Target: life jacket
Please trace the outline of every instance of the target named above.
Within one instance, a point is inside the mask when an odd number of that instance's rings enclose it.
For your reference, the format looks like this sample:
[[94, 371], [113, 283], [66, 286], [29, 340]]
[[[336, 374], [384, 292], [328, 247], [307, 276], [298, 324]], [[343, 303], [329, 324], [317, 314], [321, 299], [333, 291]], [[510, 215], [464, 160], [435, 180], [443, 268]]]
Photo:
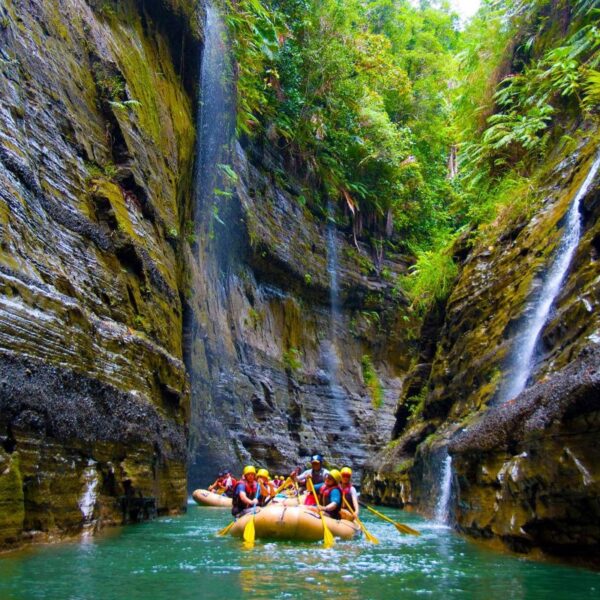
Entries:
[[[336, 484], [336, 485], [330, 487], [324, 484], [319, 491], [319, 502], [323, 508], [331, 502], [330, 497], [332, 491], [337, 489], [341, 492], [342, 491], [340, 486]], [[335, 519], [339, 519], [341, 506], [338, 504], [334, 510], [327, 510], [327, 515]]]
[[244, 490], [248, 499], [253, 499], [257, 496], [258, 487], [256, 481], [251, 484], [242, 478], [236, 485], [232, 498], [232, 515], [236, 516], [249, 507], [240, 499], [240, 493]]
[[342, 508], [349, 508], [344, 501], [344, 498], [353, 512], [355, 509], [353, 501], [352, 484], [345, 486], [340, 486], [342, 494]]

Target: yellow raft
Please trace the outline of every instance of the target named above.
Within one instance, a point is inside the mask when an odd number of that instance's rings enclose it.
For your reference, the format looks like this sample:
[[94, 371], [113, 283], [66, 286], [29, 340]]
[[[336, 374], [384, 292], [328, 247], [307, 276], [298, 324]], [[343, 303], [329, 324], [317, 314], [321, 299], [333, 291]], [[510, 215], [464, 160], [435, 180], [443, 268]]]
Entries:
[[226, 496], [214, 493], [205, 489], [197, 489], [192, 493], [192, 497], [199, 505], [226, 508], [232, 508], [232, 499]]
[[[255, 517], [255, 537], [263, 539], [288, 540], [304, 541], [309, 542], [322, 540], [324, 533], [322, 520], [319, 514], [310, 510], [303, 506], [283, 506], [279, 504], [272, 504], [256, 511]], [[360, 532], [360, 528], [353, 522], [345, 520], [337, 520], [324, 516], [326, 523], [333, 535], [342, 539], [352, 539]], [[247, 514], [237, 520], [230, 530], [230, 534], [235, 537], [242, 537], [246, 525], [253, 515]]]

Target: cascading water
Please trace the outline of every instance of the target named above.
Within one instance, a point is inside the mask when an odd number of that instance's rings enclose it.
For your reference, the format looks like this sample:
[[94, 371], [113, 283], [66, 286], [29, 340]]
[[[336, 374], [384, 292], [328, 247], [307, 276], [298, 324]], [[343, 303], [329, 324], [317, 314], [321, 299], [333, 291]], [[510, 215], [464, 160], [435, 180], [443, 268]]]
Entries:
[[338, 274], [339, 268], [335, 213], [333, 204], [329, 199], [327, 207], [327, 265], [330, 287], [330, 326], [329, 337], [324, 346], [324, 356], [329, 379], [332, 402], [343, 429], [350, 427], [351, 423], [346, 404], [346, 394], [339, 382], [338, 374], [339, 368], [339, 362], [337, 344], [337, 335], [336, 331], [340, 321], [340, 307]]
[[96, 467], [96, 462], [90, 459], [86, 468], [83, 473], [84, 481], [84, 489], [82, 495], [79, 500], [78, 504], [83, 517], [83, 536], [87, 535], [90, 529], [93, 525], [94, 510], [97, 498], [97, 489], [99, 482], [98, 473]]
[[[195, 257], [190, 270], [193, 293], [186, 304], [185, 328], [186, 340], [186, 365], [190, 374], [191, 395], [190, 480], [203, 480], [212, 477], [215, 457], [212, 453], [218, 441], [226, 438], [227, 432], [214, 410], [213, 401], [222, 382], [220, 378], [230, 373], [224, 336], [216, 334], [220, 321], [227, 320], [228, 277], [231, 261], [237, 249], [236, 236], [239, 229], [239, 215], [234, 218], [235, 203], [231, 199], [235, 175], [232, 163], [232, 155], [235, 121], [235, 94], [234, 77], [228, 32], [217, 4], [209, 1], [205, 6], [204, 40], [199, 73], [199, 94], [196, 119], [196, 163], [194, 177], [194, 230], [196, 242], [193, 246]], [[211, 357], [209, 374], [203, 368], [204, 352]]]
[[439, 487], [439, 494], [434, 517], [437, 522], [441, 524], [447, 524], [449, 519], [450, 511], [450, 503], [452, 488], [453, 473], [452, 466], [452, 458], [450, 455], [446, 455], [440, 472]]
[[527, 305], [524, 312], [526, 316], [521, 331], [517, 334], [513, 344], [512, 356], [509, 360], [509, 377], [505, 380], [498, 393], [498, 402], [505, 402], [514, 398], [524, 390], [533, 369], [535, 352], [540, 334], [547, 320], [552, 306], [567, 272], [581, 235], [580, 209], [580, 202], [586, 195], [600, 167], [600, 154], [593, 163], [585, 180], [580, 187], [567, 212], [563, 237], [552, 265], [545, 276], [540, 292]]
[[195, 185], [196, 200], [195, 207], [195, 220], [197, 225], [205, 221], [210, 225], [212, 235], [214, 222], [223, 222], [219, 215], [221, 200], [226, 203], [227, 193], [222, 189], [231, 153], [231, 145], [234, 121], [233, 88], [233, 74], [229, 58], [230, 54], [227, 41], [227, 31], [217, 8], [207, 2], [206, 10], [205, 39], [200, 71], [201, 93], [197, 118], [198, 128], [196, 149], [198, 158]]

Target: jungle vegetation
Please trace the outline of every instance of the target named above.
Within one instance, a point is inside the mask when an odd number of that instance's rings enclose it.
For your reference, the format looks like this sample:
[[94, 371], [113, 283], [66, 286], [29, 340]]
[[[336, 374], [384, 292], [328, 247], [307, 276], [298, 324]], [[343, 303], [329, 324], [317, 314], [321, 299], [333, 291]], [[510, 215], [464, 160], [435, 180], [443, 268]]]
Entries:
[[456, 274], [452, 246], [457, 236], [474, 233], [501, 218], [520, 218], [528, 209], [533, 177], [552, 143], [569, 143], [569, 133], [561, 127], [571, 118], [596, 119], [600, 102], [600, 0], [484, 0], [478, 13], [465, 25], [443, 0], [227, 0], [226, 15], [237, 65], [238, 136], [273, 147], [286, 158], [287, 168], [306, 188], [298, 199], [318, 214], [330, 197], [338, 203], [339, 225], [381, 252], [387, 248], [415, 255], [414, 274], [401, 283], [421, 310], [445, 297]]

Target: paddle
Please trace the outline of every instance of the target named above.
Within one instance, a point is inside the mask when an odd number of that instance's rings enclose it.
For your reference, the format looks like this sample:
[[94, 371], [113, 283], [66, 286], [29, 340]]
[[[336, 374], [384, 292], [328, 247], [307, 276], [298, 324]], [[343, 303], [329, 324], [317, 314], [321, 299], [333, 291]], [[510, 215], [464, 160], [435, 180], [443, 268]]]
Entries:
[[365, 536], [368, 541], [374, 544], [379, 544], [379, 540], [372, 534], [368, 531], [364, 525], [358, 518], [358, 517], [348, 501], [344, 495], [343, 500], [351, 514], [353, 515], [355, 520], [363, 532]]
[[368, 505], [362, 502], [360, 504], [372, 513], [376, 515], [386, 521], [394, 525], [399, 532], [412, 535], [420, 536], [420, 532], [408, 526], [394, 521], [390, 518], [374, 509]]
[[325, 516], [321, 507], [319, 503], [318, 496], [315, 489], [311, 478], [307, 478], [307, 482], [313, 495], [315, 499], [318, 510], [321, 517], [322, 522], [324, 531], [324, 536], [323, 540], [325, 548], [329, 548], [333, 546], [335, 542], [333, 535], [329, 529], [325, 521]]
[[244, 546], [251, 549], [254, 545], [255, 539], [255, 525], [256, 505], [254, 505], [252, 513], [252, 517], [245, 526], [243, 534]]
[[218, 532], [217, 535], [221, 536], [226, 535], [236, 522], [236, 520], [234, 520], [225, 527]]
[[296, 495], [297, 505], [300, 506], [300, 491], [298, 482], [294, 480], [294, 484], [296, 492]]
[[[216, 534], [222, 536], [227, 534], [236, 522], [236, 520], [234, 520]], [[292, 480], [288, 477], [280, 487], [276, 490], [275, 495], [282, 491]], [[272, 500], [274, 496], [269, 498], [265, 504], [265, 506]], [[247, 524], [244, 530], [244, 540], [246, 535], [246, 530], [249, 526]], [[253, 524], [254, 516], [253, 514], [252, 525], [254, 528], [254, 522]]]
[[278, 494], [290, 483], [291, 483], [291, 479], [289, 476], [281, 485], [280, 487], [276, 489], [274, 494], [268, 498], [264, 505], [265, 506], [270, 502], [272, 501], [274, 497]]

